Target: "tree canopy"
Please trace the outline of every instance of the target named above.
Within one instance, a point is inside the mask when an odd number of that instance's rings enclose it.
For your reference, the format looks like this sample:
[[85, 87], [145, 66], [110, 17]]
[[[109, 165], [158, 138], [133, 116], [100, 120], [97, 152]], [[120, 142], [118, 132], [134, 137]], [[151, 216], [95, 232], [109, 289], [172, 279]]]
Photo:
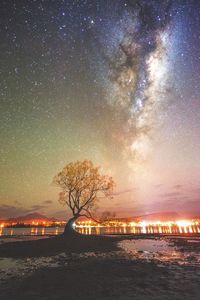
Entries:
[[82, 161], [78, 161], [70, 163], [65, 166], [62, 171], [55, 176], [53, 181], [57, 186], [61, 188], [61, 192], [59, 194], [59, 203], [66, 204], [71, 211], [74, 217], [85, 216], [92, 219], [92, 213], [94, 210], [100, 197], [104, 197], [108, 198], [111, 197], [114, 185], [112, 177], [105, 175], [101, 175], [99, 167], [95, 167], [90, 160], [86, 160]]

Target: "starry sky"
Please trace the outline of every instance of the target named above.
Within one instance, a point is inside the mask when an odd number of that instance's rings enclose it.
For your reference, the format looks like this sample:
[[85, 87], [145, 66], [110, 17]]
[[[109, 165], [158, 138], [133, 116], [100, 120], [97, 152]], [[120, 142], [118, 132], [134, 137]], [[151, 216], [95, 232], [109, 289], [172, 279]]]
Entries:
[[200, 215], [200, 39], [200, 2], [192, 0], [161, 1], [151, 0], [60, 0], [56, 1], [50, 0], [0, 0], [0, 95], [1, 99], [0, 122], [0, 166], [1, 170], [0, 185], [0, 218], [10, 217], [35, 211], [59, 218], [65, 218], [68, 213], [60, 205], [57, 200], [58, 189], [52, 185], [52, 179], [67, 163], [77, 160], [89, 159], [101, 167], [103, 172], [112, 175], [117, 185], [112, 201], [102, 200], [99, 206], [99, 211], [108, 210], [116, 212], [118, 216], [127, 216], [164, 211], [175, 211], [185, 216]]

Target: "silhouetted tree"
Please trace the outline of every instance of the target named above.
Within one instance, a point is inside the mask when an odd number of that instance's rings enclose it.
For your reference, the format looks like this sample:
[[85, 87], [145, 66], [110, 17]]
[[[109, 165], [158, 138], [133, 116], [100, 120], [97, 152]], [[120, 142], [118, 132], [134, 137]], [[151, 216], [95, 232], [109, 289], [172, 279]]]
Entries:
[[62, 189], [59, 195], [59, 200], [61, 204], [66, 204], [71, 211], [73, 216], [67, 223], [63, 234], [69, 234], [74, 232], [73, 224], [80, 216], [84, 216], [89, 218], [93, 218], [92, 214], [96, 206], [99, 197], [105, 197], [110, 198], [113, 190], [114, 184], [112, 177], [106, 176], [101, 174], [98, 167], [94, 167], [93, 163], [88, 160], [80, 161], [70, 163], [64, 167], [62, 171], [57, 174], [54, 178], [53, 182]]

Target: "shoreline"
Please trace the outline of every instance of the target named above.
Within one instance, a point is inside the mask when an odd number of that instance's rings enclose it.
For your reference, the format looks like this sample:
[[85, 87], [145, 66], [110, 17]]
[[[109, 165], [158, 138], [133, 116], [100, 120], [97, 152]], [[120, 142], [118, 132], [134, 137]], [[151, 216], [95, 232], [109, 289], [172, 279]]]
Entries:
[[[7, 240], [0, 243], [0, 257], [20, 258], [33, 257], [46, 256], [50, 256], [58, 254], [62, 252], [75, 252], [79, 253], [84, 251], [84, 249], [88, 251], [98, 251], [105, 250], [109, 252], [117, 248], [116, 243], [122, 240], [136, 240], [140, 239], [147, 240], [149, 239], [154, 240], [165, 239], [173, 242], [177, 245], [184, 245], [190, 241], [198, 241], [198, 251], [200, 247], [200, 235], [198, 234], [173, 235], [161, 234], [137, 234], [121, 234], [91, 235], [75, 234], [74, 236], [66, 237], [62, 235], [45, 235], [47, 236], [40, 235], [36, 236], [32, 235], [14, 236], [5, 236], [0, 237], [0, 241], [4, 239]], [[196, 248], [197, 242], [195, 246]]]
[[[200, 277], [200, 265], [180, 264], [175, 261], [168, 261], [162, 260], [162, 256], [156, 260], [154, 255], [146, 259], [140, 259], [146, 251], [138, 251], [137, 254], [132, 251], [128, 252], [119, 247], [119, 243], [127, 242], [128, 244], [148, 241], [152, 244], [164, 241], [164, 237], [153, 236], [149, 237], [145, 236], [102, 236], [77, 235], [67, 239], [59, 236], [29, 241], [11, 242], [0, 245], [0, 261], [5, 257], [12, 262], [14, 258], [17, 261], [20, 268], [18, 272], [6, 271], [7, 278], [0, 278], [0, 294], [4, 300], [50, 300], [61, 300], [65, 299], [74, 300], [144, 300], [183, 300], [198, 299], [199, 295]], [[173, 241], [174, 243], [187, 252], [193, 247], [200, 253], [200, 240], [198, 243], [190, 242], [191, 237], [185, 237], [184, 241], [182, 237]], [[190, 255], [191, 263], [194, 258]], [[189, 238], [189, 242], [185, 241]]]

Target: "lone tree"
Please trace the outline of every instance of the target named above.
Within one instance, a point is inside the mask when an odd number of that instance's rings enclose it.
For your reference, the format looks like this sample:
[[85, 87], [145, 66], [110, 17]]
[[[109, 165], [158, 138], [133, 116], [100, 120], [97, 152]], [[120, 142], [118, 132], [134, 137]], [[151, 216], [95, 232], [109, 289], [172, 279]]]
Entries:
[[99, 167], [94, 167], [93, 163], [87, 159], [83, 161], [79, 161], [72, 163], [70, 163], [64, 167], [62, 171], [55, 176], [53, 181], [57, 186], [61, 188], [61, 192], [59, 194], [59, 202], [64, 205], [66, 204], [71, 211], [73, 216], [67, 223], [64, 231], [64, 235], [74, 233], [73, 224], [80, 216], [84, 216], [88, 218], [93, 218], [92, 215], [98, 201], [99, 197], [111, 197], [114, 185], [113, 177], [106, 176], [100, 174]]

